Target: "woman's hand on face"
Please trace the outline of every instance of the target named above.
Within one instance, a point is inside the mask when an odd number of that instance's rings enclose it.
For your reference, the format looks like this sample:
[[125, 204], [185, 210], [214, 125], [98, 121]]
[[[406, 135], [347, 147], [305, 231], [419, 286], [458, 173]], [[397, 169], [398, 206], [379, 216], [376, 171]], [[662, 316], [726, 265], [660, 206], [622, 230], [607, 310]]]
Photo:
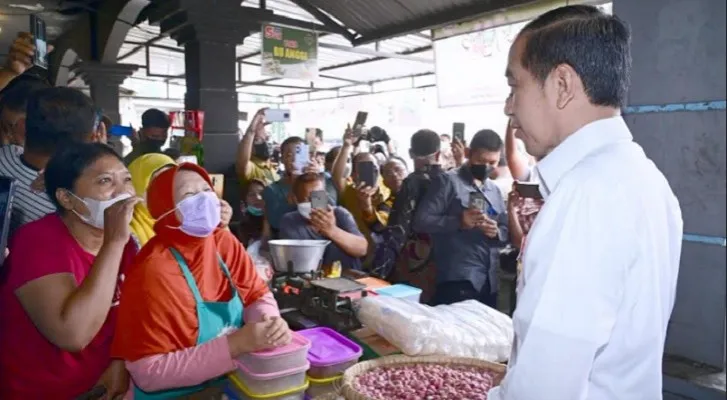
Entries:
[[231, 206], [226, 200], [220, 199], [221, 211], [221, 228], [228, 228], [230, 222], [233, 215], [233, 210]]
[[126, 243], [129, 239], [131, 232], [130, 224], [133, 214], [135, 205], [142, 200], [136, 197], [133, 197], [128, 199], [117, 202], [105, 210], [104, 215], [104, 240], [110, 243]]
[[125, 367], [124, 361], [120, 360], [113, 360], [108, 368], [106, 369], [97, 383], [96, 386], [101, 386], [105, 388], [106, 392], [102, 399], [109, 400], [122, 399], [127, 392], [129, 387], [129, 374]]

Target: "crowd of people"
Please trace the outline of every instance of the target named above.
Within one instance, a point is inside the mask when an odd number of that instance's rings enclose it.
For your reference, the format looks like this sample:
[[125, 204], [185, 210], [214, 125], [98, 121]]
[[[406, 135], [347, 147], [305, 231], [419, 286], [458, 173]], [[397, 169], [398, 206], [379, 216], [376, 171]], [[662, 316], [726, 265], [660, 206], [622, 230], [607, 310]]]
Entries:
[[[498, 270], [503, 248], [518, 248], [518, 303], [513, 319], [516, 336], [506, 378], [491, 394], [492, 399], [577, 399], [652, 398], [661, 393], [661, 355], [676, 288], [682, 225], [679, 206], [666, 180], [634, 141], [619, 112], [627, 97], [630, 63], [630, 34], [623, 22], [590, 6], [566, 6], [545, 14], [523, 28], [510, 51], [506, 75], [511, 91], [504, 110], [510, 120], [502, 136], [486, 124], [467, 140], [423, 128], [412, 134], [407, 154], [398, 151], [384, 128], [357, 126], [341, 128], [342, 145], [312, 158], [302, 169], [295, 165], [304, 137], [288, 137], [276, 150], [268, 137], [263, 109], [256, 113], [241, 138], [235, 163], [242, 195], [239, 229], [231, 230], [232, 206], [215, 195], [209, 173], [195, 164], [176, 162], [177, 154], [161, 150], [168, 137], [169, 117], [160, 110], [146, 110], [133, 151], [124, 157], [105, 144], [110, 122], [84, 93], [23, 75], [29, 64], [27, 36], [18, 37], [2, 73], [0, 175], [17, 181], [7, 256], [0, 272], [0, 399], [74, 398], [96, 386], [106, 387], [108, 399], [124, 395], [130, 386], [135, 399], [172, 398], [204, 390], [235, 367], [233, 360], [241, 354], [290, 342], [290, 331], [246, 248], [261, 248], [271, 239], [329, 239], [322, 262], [422, 288], [424, 302], [439, 306], [472, 299], [497, 308]], [[530, 182], [539, 188], [535, 197], [513, 189], [513, 182]], [[311, 205], [315, 193], [326, 193], [326, 207]], [[310, 144], [319, 149], [324, 133], [319, 130]], [[408, 155], [415, 169], [408, 171]]]

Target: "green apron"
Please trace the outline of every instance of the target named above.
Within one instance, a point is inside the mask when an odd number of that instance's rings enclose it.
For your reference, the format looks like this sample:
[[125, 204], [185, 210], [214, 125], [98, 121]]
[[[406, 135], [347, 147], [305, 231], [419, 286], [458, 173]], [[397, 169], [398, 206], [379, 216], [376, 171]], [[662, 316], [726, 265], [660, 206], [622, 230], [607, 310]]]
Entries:
[[[195, 300], [199, 328], [196, 345], [200, 345], [218, 337], [225, 328], [240, 328], [243, 324], [243, 304], [225, 263], [218, 254], [219, 266], [229, 282], [233, 297], [227, 302], [206, 302], [202, 298], [195, 280], [190, 271], [185, 260], [174, 248], [170, 249], [178, 263]], [[224, 376], [204, 383], [200, 385], [148, 393], [135, 387], [134, 394], [134, 400], [152, 400], [173, 399], [192, 394], [219, 383], [225, 379]]]

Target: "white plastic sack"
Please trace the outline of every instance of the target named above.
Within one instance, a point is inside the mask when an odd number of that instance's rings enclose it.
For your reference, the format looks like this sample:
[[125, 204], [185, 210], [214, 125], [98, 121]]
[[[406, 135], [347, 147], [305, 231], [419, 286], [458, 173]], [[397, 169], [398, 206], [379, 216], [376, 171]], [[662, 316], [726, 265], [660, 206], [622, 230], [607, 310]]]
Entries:
[[477, 301], [473, 300], [447, 305], [432, 307], [406, 300], [384, 296], [370, 296], [362, 299], [357, 314], [359, 321], [365, 326], [373, 330], [407, 355], [412, 356], [434, 355], [468, 357], [494, 362], [503, 362], [509, 359], [513, 338], [512, 320], [508, 316]]
[[258, 274], [263, 280], [267, 284], [273, 277], [274, 272], [271, 261], [261, 252], [262, 245], [262, 241], [258, 240], [253, 242], [248, 246], [246, 250], [256, 268]]

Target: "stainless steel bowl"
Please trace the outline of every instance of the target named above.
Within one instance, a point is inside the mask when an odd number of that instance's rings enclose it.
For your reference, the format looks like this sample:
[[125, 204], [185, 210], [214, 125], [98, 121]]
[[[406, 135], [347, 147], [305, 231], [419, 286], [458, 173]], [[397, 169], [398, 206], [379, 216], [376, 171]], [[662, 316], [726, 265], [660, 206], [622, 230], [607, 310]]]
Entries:
[[326, 240], [271, 240], [268, 243], [273, 262], [274, 269], [278, 272], [289, 272], [297, 274], [316, 272], [320, 268], [322, 259], [326, 248], [330, 241]]

